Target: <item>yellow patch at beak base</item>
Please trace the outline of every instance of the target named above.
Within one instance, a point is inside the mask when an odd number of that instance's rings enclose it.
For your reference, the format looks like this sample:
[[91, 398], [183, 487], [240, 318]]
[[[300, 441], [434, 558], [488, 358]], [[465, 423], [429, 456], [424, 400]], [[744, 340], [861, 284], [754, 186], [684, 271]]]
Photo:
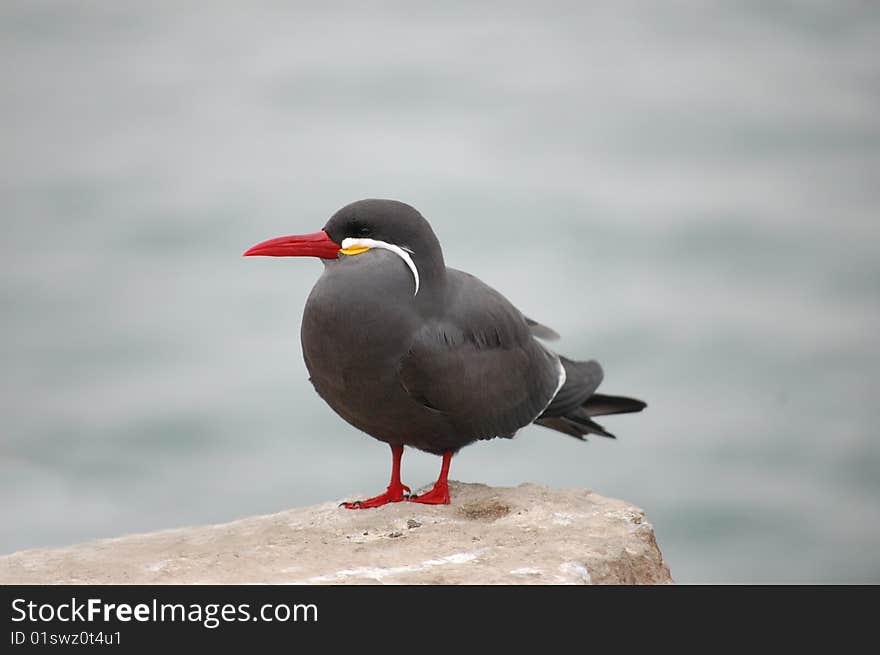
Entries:
[[371, 249], [369, 247], [356, 245], [347, 248], [343, 248], [338, 251], [343, 254], [351, 256], [361, 254]]

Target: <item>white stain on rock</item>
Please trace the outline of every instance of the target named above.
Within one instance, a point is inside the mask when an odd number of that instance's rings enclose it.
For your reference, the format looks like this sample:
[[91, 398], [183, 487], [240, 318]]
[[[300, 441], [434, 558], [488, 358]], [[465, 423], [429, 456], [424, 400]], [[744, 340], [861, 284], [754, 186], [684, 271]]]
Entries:
[[569, 513], [561, 512], [555, 512], [553, 515], [553, 523], [556, 525], [566, 526], [571, 525], [574, 519], [573, 515]]
[[329, 575], [312, 577], [305, 581], [304, 584], [323, 584], [337, 582], [350, 578], [365, 578], [381, 582], [386, 578], [404, 574], [422, 572], [434, 567], [452, 564], [463, 564], [477, 560], [484, 550], [456, 553], [440, 558], [426, 560], [415, 564], [392, 567], [360, 567], [341, 570]]
[[568, 561], [561, 564], [559, 567], [560, 572], [567, 578], [573, 578], [578, 582], [585, 584], [592, 584], [591, 576], [587, 568], [581, 563], [573, 561]]

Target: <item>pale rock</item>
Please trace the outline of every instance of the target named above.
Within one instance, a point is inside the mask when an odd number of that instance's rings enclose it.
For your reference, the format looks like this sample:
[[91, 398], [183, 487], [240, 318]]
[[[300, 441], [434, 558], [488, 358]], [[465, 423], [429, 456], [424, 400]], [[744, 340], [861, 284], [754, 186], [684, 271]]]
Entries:
[[0, 583], [7, 584], [178, 584], [199, 583], [372, 584], [651, 584], [672, 582], [651, 527], [640, 508], [581, 489], [556, 490], [533, 484], [507, 488], [450, 482], [452, 505], [430, 506], [404, 502], [367, 510], [346, 510], [333, 502], [215, 525], [184, 528], [96, 541], [63, 548], [26, 550], [0, 558]]

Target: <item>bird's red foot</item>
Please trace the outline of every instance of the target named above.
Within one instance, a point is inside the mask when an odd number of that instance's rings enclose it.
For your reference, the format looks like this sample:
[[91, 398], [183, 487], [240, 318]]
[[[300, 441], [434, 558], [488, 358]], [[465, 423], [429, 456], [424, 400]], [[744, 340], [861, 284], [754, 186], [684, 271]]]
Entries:
[[423, 494], [416, 496], [411, 496], [405, 499], [411, 502], [426, 504], [450, 504], [450, 499], [448, 485], [444, 482], [437, 482], [431, 490]]
[[368, 499], [341, 503], [339, 507], [344, 507], [348, 509], [366, 509], [379, 507], [388, 503], [403, 501], [411, 491], [409, 487], [400, 483], [399, 485], [390, 485], [384, 493]]

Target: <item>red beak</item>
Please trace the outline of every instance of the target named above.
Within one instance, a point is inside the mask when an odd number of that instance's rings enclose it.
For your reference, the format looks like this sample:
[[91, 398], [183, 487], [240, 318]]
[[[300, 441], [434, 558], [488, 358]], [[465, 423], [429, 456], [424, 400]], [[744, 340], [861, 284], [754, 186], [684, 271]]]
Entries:
[[294, 256], [310, 256], [328, 259], [333, 259], [337, 258], [341, 246], [333, 241], [324, 230], [309, 234], [285, 236], [271, 239], [257, 244], [246, 251], [242, 256], [273, 256], [277, 257]]

